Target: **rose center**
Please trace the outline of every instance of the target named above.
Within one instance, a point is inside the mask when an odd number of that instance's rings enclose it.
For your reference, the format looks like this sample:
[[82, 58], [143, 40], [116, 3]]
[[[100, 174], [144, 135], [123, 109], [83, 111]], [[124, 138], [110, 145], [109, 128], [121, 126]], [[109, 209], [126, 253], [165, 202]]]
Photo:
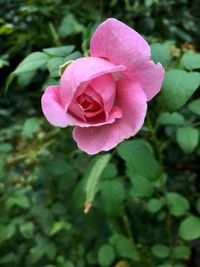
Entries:
[[100, 95], [90, 86], [88, 86], [84, 91], [84, 92], [80, 94], [79, 93], [77, 97], [76, 95], [71, 105], [70, 106], [68, 111], [73, 115], [74, 115], [85, 121], [87, 121], [87, 120], [97, 116], [102, 115], [104, 116], [104, 112], [102, 99]]

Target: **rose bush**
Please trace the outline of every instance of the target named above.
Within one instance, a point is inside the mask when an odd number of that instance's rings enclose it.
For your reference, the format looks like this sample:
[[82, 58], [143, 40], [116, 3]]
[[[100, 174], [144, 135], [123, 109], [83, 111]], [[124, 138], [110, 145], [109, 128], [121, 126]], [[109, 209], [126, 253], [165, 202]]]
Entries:
[[48, 121], [54, 126], [59, 127], [75, 126], [73, 133], [73, 138], [77, 143], [79, 148], [89, 154], [93, 154], [103, 151], [108, 151], [124, 140], [129, 138], [137, 133], [143, 124], [147, 108], [147, 102], [153, 98], [160, 90], [164, 76], [164, 69], [160, 63], [155, 64], [151, 59], [151, 54], [149, 45], [138, 33], [126, 25], [115, 19], [111, 18], [99, 25], [92, 37], [90, 45], [90, 57], [82, 57], [72, 62], [65, 70], [60, 81], [60, 86], [51, 86], [46, 89], [42, 97], [42, 110]]

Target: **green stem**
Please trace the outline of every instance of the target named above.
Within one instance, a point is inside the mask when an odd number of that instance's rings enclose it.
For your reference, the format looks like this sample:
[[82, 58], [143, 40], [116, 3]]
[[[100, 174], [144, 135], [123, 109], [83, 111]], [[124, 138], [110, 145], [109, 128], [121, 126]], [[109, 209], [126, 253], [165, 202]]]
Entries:
[[100, 10], [101, 22], [103, 21], [103, 0], [100, 0]]
[[52, 22], [49, 22], [49, 25], [50, 31], [54, 40], [56, 46], [60, 46], [61, 44], [60, 39], [59, 41], [59, 37]]
[[190, 125], [193, 127], [197, 127], [200, 126], [200, 121], [196, 122]]

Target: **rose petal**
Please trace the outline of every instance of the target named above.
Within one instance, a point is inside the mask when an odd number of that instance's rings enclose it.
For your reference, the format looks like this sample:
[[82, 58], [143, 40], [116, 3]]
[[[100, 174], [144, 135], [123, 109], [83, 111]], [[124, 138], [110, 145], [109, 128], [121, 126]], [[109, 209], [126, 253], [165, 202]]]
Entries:
[[147, 101], [151, 100], [161, 89], [162, 83], [164, 79], [164, 69], [160, 63], [155, 64], [153, 61], [146, 61], [145, 63], [134, 72], [134, 79], [137, 81], [139, 81], [146, 95], [147, 99]]
[[77, 89], [82, 83], [84, 87], [87, 87], [85, 83], [97, 77], [108, 73], [119, 72], [125, 70], [125, 67], [121, 65], [119, 66], [114, 65], [108, 61], [104, 59], [93, 57], [84, 57], [76, 60], [69, 65], [64, 72], [61, 78], [60, 85], [61, 99], [62, 103], [66, 111], [72, 101]]
[[107, 151], [113, 148], [125, 139], [127, 139], [136, 134], [142, 126], [145, 118], [147, 106], [146, 102], [147, 100], [145, 95], [139, 83], [133, 83], [127, 80], [122, 80], [119, 82], [119, 86], [117, 90], [117, 97], [119, 104], [120, 108], [122, 109], [123, 115], [121, 119], [117, 119], [114, 123], [108, 125], [104, 125], [100, 127], [95, 127], [85, 128], [75, 127], [73, 131], [73, 137], [77, 144], [80, 149], [90, 154], [95, 154], [101, 151]]
[[73, 118], [70, 118], [66, 113], [66, 112], [61, 105], [60, 98], [59, 86], [51, 86], [47, 88], [44, 93], [41, 100], [42, 105], [42, 109], [45, 116], [51, 125], [58, 127], [65, 127], [69, 125], [74, 125], [73, 120]]
[[128, 71], [133, 65], [137, 67], [138, 63], [151, 59], [150, 58], [150, 48], [148, 44], [141, 35], [140, 35], [134, 30], [125, 24], [115, 19], [111, 18], [99, 25], [92, 37], [90, 45], [90, 50], [91, 56], [107, 58], [108, 59], [115, 64], [121, 64], [128, 67]]
[[110, 116], [106, 122], [101, 122], [97, 123], [94, 125], [95, 121], [90, 123], [88, 123], [82, 122], [77, 119], [73, 117], [65, 111], [61, 104], [60, 97], [60, 87], [58, 86], [49, 86], [45, 91], [43, 95], [41, 100], [42, 108], [44, 114], [49, 123], [57, 127], [78, 126], [83, 127], [100, 126], [106, 124], [112, 123], [114, 122], [116, 118], [120, 118], [122, 116], [121, 109], [114, 107], [112, 112], [111, 112]]
[[116, 83], [114, 79], [111, 74], [107, 74], [96, 78], [91, 81], [90, 84], [94, 89], [95, 91], [99, 93], [99, 94], [102, 98], [104, 104], [104, 108], [107, 119], [109, 116], [110, 111], [112, 108], [115, 100], [116, 92]]
[[90, 45], [90, 50], [91, 56], [98, 57], [106, 58], [115, 64], [119, 65], [123, 65], [127, 67], [125, 74], [131, 79], [135, 82], [140, 82], [148, 100], [152, 98], [159, 92], [164, 76], [164, 70], [161, 64], [154, 64], [150, 59], [151, 54], [149, 45], [144, 39], [144, 38], [131, 28], [116, 19], [110, 18], [101, 24], [97, 29], [92, 37]]

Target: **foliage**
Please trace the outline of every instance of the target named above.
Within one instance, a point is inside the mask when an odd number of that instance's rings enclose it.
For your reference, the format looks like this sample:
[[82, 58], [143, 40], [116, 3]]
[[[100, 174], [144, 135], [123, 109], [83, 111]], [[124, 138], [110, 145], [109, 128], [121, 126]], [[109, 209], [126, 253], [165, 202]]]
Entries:
[[[151, 43], [152, 55], [155, 62], [159, 61], [165, 66], [166, 74], [162, 90], [159, 96], [149, 104], [148, 116], [140, 133], [132, 139], [124, 142], [111, 152], [92, 157], [78, 150], [71, 137], [71, 128], [61, 129], [51, 127], [43, 117], [40, 106], [40, 99], [42, 91], [48, 84], [58, 84], [60, 65], [88, 53], [88, 41], [93, 30], [100, 21], [100, 11], [98, 3], [94, 1], [82, 1], [45, 0], [22, 1], [0, 0], [0, 36], [1, 46], [0, 65], [2, 81], [0, 103], [0, 199], [1, 206], [0, 227], [0, 266], [49, 267], [113, 266], [120, 267], [134, 266], [139, 267], [174, 267], [199, 266], [200, 210], [200, 199], [198, 175], [199, 171], [199, 130], [200, 100], [198, 96], [200, 81], [198, 44], [200, 39], [199, 32], [198, 1], [180, 0], [104, 1], [104, 17], [113, 16], [122, 20], [140, 31]], [[6, 98], [4, 94], [6, 84], [8, 88]]]

